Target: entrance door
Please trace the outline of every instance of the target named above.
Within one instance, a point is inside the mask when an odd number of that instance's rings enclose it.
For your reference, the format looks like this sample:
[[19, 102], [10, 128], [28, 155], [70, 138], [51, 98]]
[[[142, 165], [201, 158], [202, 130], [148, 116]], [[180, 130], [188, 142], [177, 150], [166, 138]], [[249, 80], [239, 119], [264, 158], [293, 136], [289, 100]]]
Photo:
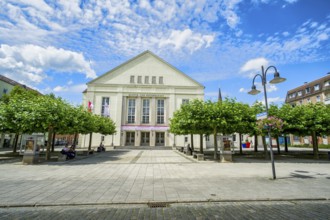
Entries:
[[126, 132], [126, 145], [129, 146], [134, 146], [135, 142], [135, 132]]
[[156, 146], [164, 146], [165, 144], [165, 139], [164, 141], [165, 133], [163, 132], [156, 132]]
[[150, 132], [141, 132], [141, 146], [150, 146]]

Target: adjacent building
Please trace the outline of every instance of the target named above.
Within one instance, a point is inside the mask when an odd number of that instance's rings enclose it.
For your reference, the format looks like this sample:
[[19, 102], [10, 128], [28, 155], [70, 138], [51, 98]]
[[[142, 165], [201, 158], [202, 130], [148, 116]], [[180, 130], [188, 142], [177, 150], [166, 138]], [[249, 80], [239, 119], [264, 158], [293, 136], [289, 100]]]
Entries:
[[288, 103], [294, 106], [296, 105], [300, 105], [310, 103], [323, 102], [326, 104], [330, 104], [330, 74], [327, 74], [326, 76], [308, 83], [309, 82], [306, 82], [302, 85], [294, 89], [288, 91], [287, 94], [286, 99], [286, 103]]
[[[286, 103], [293, 105], [291, 106], [302, 105], [312, 103], [322, 102], [326, 104], [330, 104], [330, 72], [327, 75], [311, 82], [306, 82], [302, 85], [287, 92]], [[307, 136], [306, 137], [292, 136], [291, 139], [294, 144], [311, 144], [311, 137]], [[318, 140], [320, 144], [326, 144], [330, 143], [330, 137], [324, 136]]]
[[[169, 132], [169, 127], [170, 119], [175, 111], [184, 103], [188, 102], [193, 99], [204, 99], [204, 86], [199, 83], [148, 50], [139, 55], [133, 58], [93, 80], [87, 83], [87, 88], [83, 94], [83, 105], [94, 113], [105, 117], [109, 117], [115, 122], [117, 134], [110, 136], [103, 136], [99, 134], [93, 134], [92, 139], [92, 146], [94, 147], [99, 145], [102, 140], [106, 145], [125, 146], [148, 146], [152, 147], [163, 146], [173, 146], [177, 145], [184, 146], [188, 141], [188, 136], [175, 136]], [[79, 139], [79, 146], [84, 147], [88, 147], [90, 135], [81, 135]], [[199, 138], [197, 135], [194, 139], [195, 146], [199, 147]]]
[[[9, 94], [12, 89], [16, 86], [20, 86], [21, 87], [29, 90], [33, 90], [33, 89], [26, 86], [9, 78], [2, 75], [0, 75], [0, 98], [2, 98], [4, 94]], [[14, 138], [13, 139], [14, 135], [12, 134], [0, 134], [0, 148], [12, 146]]]

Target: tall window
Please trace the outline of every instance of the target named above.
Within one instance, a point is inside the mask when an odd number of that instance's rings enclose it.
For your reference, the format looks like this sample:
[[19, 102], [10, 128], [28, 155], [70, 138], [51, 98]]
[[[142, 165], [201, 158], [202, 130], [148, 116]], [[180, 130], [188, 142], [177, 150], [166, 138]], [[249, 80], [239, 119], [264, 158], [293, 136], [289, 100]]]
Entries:
[[134, 83], [134, 76], [130, 76], [130, 83]]
[[156, 84], [156, 76], [152, 76], [152, 84]]
[[298, 93], [298, 96], [302, 96], [302, 91], [298, 91], [297, 95]]
[[141, 84], [142, 82], [142, 76], [138, 76], [138, 83]]
[[157, 124], [164, 124], [164, 103], [165, 101], [161, 99], [162, 100], [157, 100]]
[[321, 101], [321, 99], [319, 95], [317, 96], [316, 97], [316, 101], [319, 102]]
[[110, 117], [110, 108], [109, 103], [110, 105], [109, 101], [109, 97], [102, 97], [102, 104], [101, 111], [101, 115], [105, 117]]
[[161, 75], [159, 78], [159, 84], [163, 84], [163, 77]]
[[145, 81], [144, 82], [145, 84], [149, 84], [149, 76], [145, 76]]
[[308, 87], [305, 89], [306, 93], [310, 93], [310, 87]]
[[135, 123], [135, 99], [129, 99], [128, 102], [128, 123]]
[[150, 100], [148, 99], [143, 99], [142, 114], [142, 123], [144, 124], [148, 124], [149, 122], [149, 116], [150, 112], [149, 114], [150, 110], [149, 112], [150, 106]]

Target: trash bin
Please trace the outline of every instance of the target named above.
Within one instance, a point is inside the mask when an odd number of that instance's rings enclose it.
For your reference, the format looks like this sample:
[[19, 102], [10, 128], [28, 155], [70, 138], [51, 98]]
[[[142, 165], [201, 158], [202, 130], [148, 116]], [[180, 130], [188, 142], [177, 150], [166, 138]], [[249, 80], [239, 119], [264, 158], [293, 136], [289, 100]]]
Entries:
[[250, 142], [246, 142], [246, 148], [250, 148]]
[[242, 148], [246, 148], [246, 143], [243, 143], [242, 146]]

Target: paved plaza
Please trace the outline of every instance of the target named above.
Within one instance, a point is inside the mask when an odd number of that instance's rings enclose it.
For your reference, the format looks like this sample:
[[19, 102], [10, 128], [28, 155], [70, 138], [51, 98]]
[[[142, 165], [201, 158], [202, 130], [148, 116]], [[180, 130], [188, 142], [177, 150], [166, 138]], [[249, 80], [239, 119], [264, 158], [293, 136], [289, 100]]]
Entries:
[[[110, 209], [114, 212], [130, 207], [140, 210], [146, 209], [147, 204], [157, 206], [165, 213], [167, 209], [172, 210], [182, 206], [189, 213], [194, 213], [191, 209], [198, 210], [205, 205], [204, 212], [209, 208], [216, 207], [226, 212], [225, 207], [231, 204], [240, 207], [255, 207], [250, 205], [256, 203], [269, 207], [276, 204], [283, 206], [288, 203], [288, 207], [298, 211], [303, 205], [304, 200], [310, 204], [320, 203], [320, 217], [330, 213], [330, 163], [325, 161], [321, 162], [312, 161], [307, 163], [297, 160], [286, 160], [276, 161], [276, 169], [277, 179], [272, 181], [271, 164], [267, 161], [262, 160], [252, 163], [248, 160], [231, 163], [221, 163], [213, 161], [198, 161], [175, 150], [128, 150], [123, 149], [97, 153], [90, 157], [61, 162], [48, 162], [35, 165], [23, 165], [18, 161], [8, 161], [0, 164], [0, 203], [2, 215], [7, 217], [18, 212], [13, 210], [34, 210], [38, 206], [40, 211], [56, 212], [59, 207], [77, 209], [86, 206], [86, 212], [95, 206], [100, 210], [108, 210], [105, 215], [111, 216]], [[301, 204], [294, 208], [292, 204]], [[266, 202], [272, 202], [268, 206]], [[160, 207], [164, 205], [172, 207]], [[181, 219], [179, 215], [176, 219]]]

